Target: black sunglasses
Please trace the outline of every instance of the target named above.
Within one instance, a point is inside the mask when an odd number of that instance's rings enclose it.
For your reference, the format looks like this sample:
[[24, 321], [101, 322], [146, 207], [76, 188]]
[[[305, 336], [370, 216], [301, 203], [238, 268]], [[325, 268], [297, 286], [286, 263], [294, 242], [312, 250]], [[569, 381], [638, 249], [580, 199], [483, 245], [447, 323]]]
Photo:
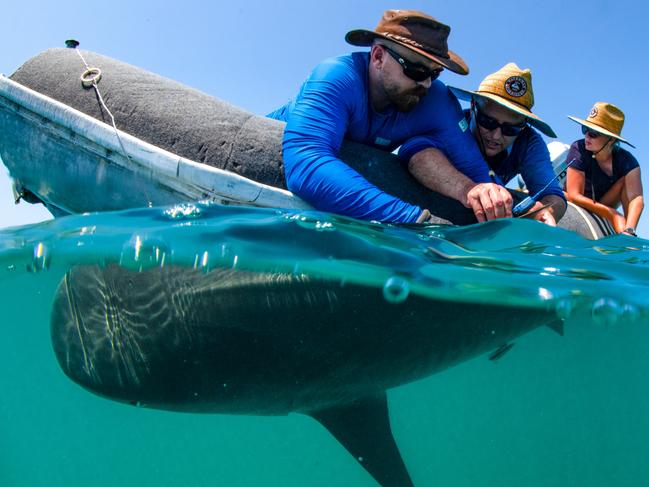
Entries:
[[486, 115], [479, 110], [475, 104], [474, 109], [477, 124], [490, 131], [500, 128], [502, 135], [511, 137], [518, 136], [527, 126], [527, 122], [520, 125], [514, 125], [506, 123], [501, 123], [494, 119]]
[[585, 126], [582, 126], [581, 130], [583, 135], [588, 135], [592, 138], [597, 138], [603, 135]]
[[445, 68], [438, 68], [431, 70], [420, 64], [414, 63], [407, 61], [400, 55], [386, 46], [382, 45], [382, 46], [402, 67], [404, 75], [416, 82], [422, 82], [429, 78], [433, 81], [437, 79]]

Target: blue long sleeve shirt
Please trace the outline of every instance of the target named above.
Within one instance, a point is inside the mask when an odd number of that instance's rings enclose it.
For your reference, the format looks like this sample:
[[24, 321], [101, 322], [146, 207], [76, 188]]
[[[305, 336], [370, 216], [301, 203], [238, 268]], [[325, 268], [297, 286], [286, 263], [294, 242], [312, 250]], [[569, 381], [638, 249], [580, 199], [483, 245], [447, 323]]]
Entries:
[[413, 155], [426, 148], [436, 148], [444, 152], [456, 168], [476, 182], [490, 182], [489, 171], [469, 130], [458, 101], [443, 83], [437, 80], [432, 83], [427, 95], [410, 112], [404, 113], [391, 108], [382, 113], [375, 112], [370, 105], [368, 79], [369, 53], [358, 52], [324, 61], [316, 67], [302, 86], [296, 98], [267, 116], [287, 122], [283, 142], [283, 157], [288, 188], [318, 209], [362, 219], [396, 222], [414, 222], [423, 210], [390, 195], [370, 183], [361, 175], [339, 159], [338, 153], [345, 138], [391, 152], [400, 146], [399, 157], [405, 165]]

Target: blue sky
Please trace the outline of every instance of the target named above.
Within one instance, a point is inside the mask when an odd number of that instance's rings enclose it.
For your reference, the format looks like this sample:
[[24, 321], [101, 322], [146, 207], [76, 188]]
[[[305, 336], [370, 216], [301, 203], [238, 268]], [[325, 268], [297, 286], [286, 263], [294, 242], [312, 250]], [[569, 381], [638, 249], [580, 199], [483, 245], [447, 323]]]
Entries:
[[[649, 38], [647, 3], [636, 1], [539, 1], [497, 2], [484, 1], [424, 2], [345, 1], [311, 2], [284, 1], [206, 2], [191, 0], [166, 5], [162, 2], [113, 0], [109, 3], [76, 2], [6, 2], [2, 9], [4, 23], [0, 29], [0, 72], [9, 75], [34, 54], [51, 47], [62, 47], [66, 38], [80, 39], [82, 47], [147, 69], [263, 115], [290, 99], [312, 67], [325, 58], [358, 49], [343, 42], [346, 31], [357, 28], [373, 29], [386, 8], [411, 8], [425, 11], [452, 27], [448, 46], [466, 60], [472, 72], [466, 77], [445, 73], [441, 79], [449, 84], [474, 90], [482, 78], [511, 61], [532, 70], [536, 102], [534, 111], [553, 127], [563, 142], [570, 143], [581, 136], [579, 126], [565, 118], [567, 114], [585, 118], [594, 101], [609, 101], [619, 106], [628, 118], [622, 134], [638, 148], [631, 151], [641, 163], [645, 188], [649, 191], [649, 142], [645, 137], [649, 71], [646, 60]], [[49, 214], [41, 208], [27, 204], [13, 205], [10, 182], [3, 167], [0, 171], [0, 228], [43, 220]], [[649, 238], [649, 209], [639, 225], [639, 234]]]

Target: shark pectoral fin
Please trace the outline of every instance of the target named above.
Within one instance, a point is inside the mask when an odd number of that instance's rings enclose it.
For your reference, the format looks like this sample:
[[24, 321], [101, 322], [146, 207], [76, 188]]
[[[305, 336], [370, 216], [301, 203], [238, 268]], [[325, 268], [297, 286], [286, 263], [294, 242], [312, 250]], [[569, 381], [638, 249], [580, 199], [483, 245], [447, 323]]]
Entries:
[[386, 393], [379, 396], [357, 400], [350, 404], [335, 407], [308, 413], [330, 431], [333, 435], [383, 487], [403, 487], [414, 486], [406, 468], [393, 436], [390, 425]]
[[561, 336], [564, 336], [564, 320], [562, 319], [557, 319], [553, 321], [546, 324], [549, 328], [557, 333]]
[[508, 343], [501, 346], [489, 355], [489, 360], [494, 362], [494, 363], [504, 356], [514, 345], [514, 343]]

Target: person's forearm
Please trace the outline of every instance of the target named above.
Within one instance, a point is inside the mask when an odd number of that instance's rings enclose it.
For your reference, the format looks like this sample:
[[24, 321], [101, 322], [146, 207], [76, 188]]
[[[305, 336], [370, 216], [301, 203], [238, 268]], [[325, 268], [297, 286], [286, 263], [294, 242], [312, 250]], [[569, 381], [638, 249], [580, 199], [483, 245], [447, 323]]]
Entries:
[[607, 206], [597, 202], [581, 194], [575, 193], [566, 193], [566, 196], [569, 201], [601, 217], [612, 221], [617, 213], [615, 210]]
[[639, 221], [641, 215], [644, 207], [643, 196], [638, 196], [630, 201], [628, 206], [628, 210], [627, 221], [626, 220], [627, 227], [631, 227], [635, 230]]
[[425, 187], [443, 195], [456, 199], [467, 208], [471, 208], [478, 222], [482, 222], [500, 218], [512, 216], [512, 195], [503, 187], [494, 183], [477, 183], [454, 167], [443, 152], [433, 148], [427, 148], [412, 156], [409, 162], [408, 168], [412, 175]]
[[436, 192], [455, 199], [459, 201], [466, 206], [467, 202], [467, 195], [471, 187], [475, 185], [473, 181], [455, 168], [440, 150], [432, 148], [428, 148], [414, 155], [409, 161], [408, 168], [412, 175], [424, 186]]

